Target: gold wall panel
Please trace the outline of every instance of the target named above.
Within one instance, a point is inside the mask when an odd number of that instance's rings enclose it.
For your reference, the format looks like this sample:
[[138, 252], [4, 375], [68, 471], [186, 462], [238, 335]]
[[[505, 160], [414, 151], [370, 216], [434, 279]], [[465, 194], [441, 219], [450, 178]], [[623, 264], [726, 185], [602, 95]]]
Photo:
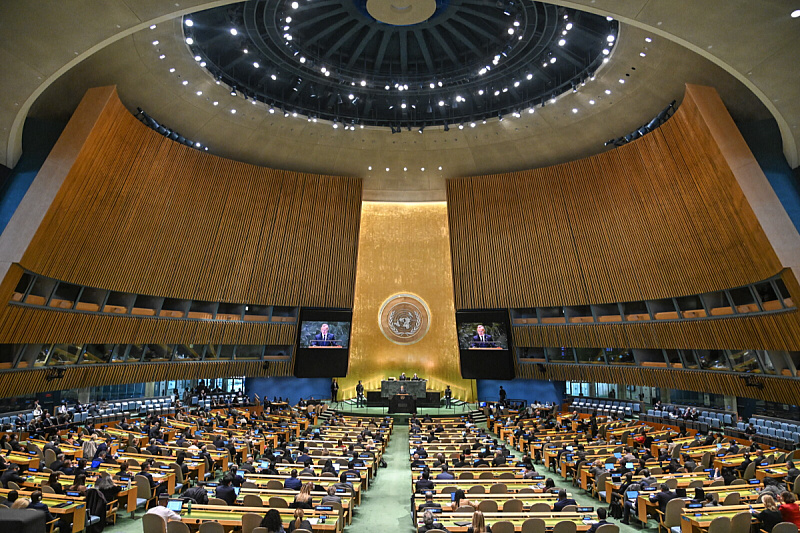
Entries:
[[[429, 380], [428, 389], [443, 390], [446, 384], [450, 384], [455, 398], [474, 400], [476, 392], [474, 381], [461, 379], [456, 331], [447, 208], [444, 202], [410, 204], [389, 202], [366, 202], [362, 205], [353, 315], [352, 339], [348, 377], [339, 381], [345, 396], [351, 396], [359, 379], [363, 380], [367, 390], [379, 389], [381, 380], [386, 377], [417, 373]], [[427, 334], [414, 344], [404, 345], [393, 343], [382, 332], [379, 325], [379, 314], [384, 301], [396, 294], [412, 294], [425, 301], [430, 310], [430, 326]]]

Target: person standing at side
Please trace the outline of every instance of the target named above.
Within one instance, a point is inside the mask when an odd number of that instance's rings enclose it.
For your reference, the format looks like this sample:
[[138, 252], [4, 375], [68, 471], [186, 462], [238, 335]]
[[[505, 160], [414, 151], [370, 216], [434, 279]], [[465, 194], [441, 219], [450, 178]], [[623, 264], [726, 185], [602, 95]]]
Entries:
[[331, 393], [332, 403], [337, 403], [337, 401], [339, 386], [337, 381], [334, 377], [334, 379], [332, 379], [331, 388]]
[[450, 407], [451, 409], [452, 391], [449, 384], [446, 386], [445, 395], [445, 407], [449, 409]]
[[358, 407], [362, 406], [362, 402], [363, 402], [365, 407], [364, 397], [363, 392], [364, 394], [364, 387], [361, 380], [359, 380], [357, 386], [356, 385], [357, 398], [357, 402], [356, 407]]

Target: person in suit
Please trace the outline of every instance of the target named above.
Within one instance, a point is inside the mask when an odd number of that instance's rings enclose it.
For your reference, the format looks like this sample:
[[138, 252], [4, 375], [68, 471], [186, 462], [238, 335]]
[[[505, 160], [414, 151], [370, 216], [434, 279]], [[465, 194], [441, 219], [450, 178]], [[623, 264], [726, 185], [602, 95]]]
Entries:
[[430, 511], [426, 511], [423, 515], [423, 525], [418, 528], [417, 533], [426, 533], [431, 530], [438, 530], [447, 531], [442, 524], [434, 520], [434, 515]]
[[356, 407], [365, 406], [364, 391], [364, 387], [360, 379], [356, 387], [357, 398], [357, 402]]
[[447, 384], [446, 388], [444, 396], [445, 396], [445, 407], [449, 409], [450, 407], [451, 409], [452, 395], [452, 391], [449, 384], [448, 386]]
[[312, 342], [312, 346], [335, 346], [335, 336], [329, 332], [329, 328], [328, 324], [322, 324], [320, 328], [320, 333], [316, 334]]
[[660, 488], [660, 492], [650, 496], [650, 502], [658, 504], [661, 513], [665, 513], [667, 503], [671, 500], [677, 497], [676, 493], [670, 490], [666, 484], [661, 484]]
[[476, 333], [473, 337], [471, 347], [474, 348], [493, 348], [497, 346], [493, 339], [492, 335], [486, 333], [483, 325], [478, 325], [476, 329]]
[[455, 476], [451, 473], [449, 471], [449, 467], [445, 464], [444, 463], [441, 467], [441, 473], [436, 476], [437, 481], [438, 480], [451, 480], [455, 479]]
[[299, 490], [302, 486], [302, 482], [298, 478], [298, 473], [296, 469], [293, 469], [290, 474], [290, 478], [286, 479], [284, 483], [284, 488], [294, 490]]
[[435, 487], [434, 482], [430, 480], [430, 475], [427, 471], [423, 471], [420, 479], [416, 483], [415, 488], [415, 492], [419, 493], [423, 493], [427, 491], [432, 491]]
[[339, 385], [336, 379], [332, 379], [331, 386], [331, 391], [332, 403], [336, 403], [339, 389]]
[[12, 463], [0, 477], [0, 482], [4, 488], [8, 488], [8, 483], [13, 482], [20, 486], [24, 484], [25, 480], [18, 474], [19, 470], [19, 466]]
[[4, 497], [0, 497], [0, 506], [11, 508], [12, 504], [18, 499], [18, 493], [16, 490], [12, 490]]
[[405, 374], [404, 372], [399, 376], [398, 380], [401, 381], [406, 381], [408, 379]]
[[594, 524], [591, 527], [588, 531], [588, 533], [595, 533], [603, 525], [610, 523], [606, 520], [607, 516], [606, 508], [600, 507], [596, 510], [598, 521]]
[[553, 512], [562, 512], [563, 508], [569, 505], [577, 505], [576, 501], [572, 498], [567, 498], [567, 494], [565, 490], [561, 489], [558, 494], [558, 500], [553, 505]]
[[433, 493], [429, 491], [425, 493], [425, 500], [418, 508], [418, 512], [422, 512], [428, 508], [441, 508], [440, 504], [433, 501]]
[[222, 479], [216, 490], [215, 495], [216, 497], [225, 501], [229, 506], [234, 505], [236, 498], [236, 493], [234, 487], [232, 486], [233, 476], [226, 474]]

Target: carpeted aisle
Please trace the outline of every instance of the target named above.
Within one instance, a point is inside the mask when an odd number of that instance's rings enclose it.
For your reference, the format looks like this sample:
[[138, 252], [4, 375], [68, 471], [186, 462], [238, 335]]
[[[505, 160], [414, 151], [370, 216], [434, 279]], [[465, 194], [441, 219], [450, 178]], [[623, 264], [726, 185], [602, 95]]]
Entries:
[[387, 451], [384, 455], [388, 468], [380, 468], [374, 484], [364, 495], [351, 525], [346, 529], [347, 533], [409, 532], [414, 530], [411, 520], [410, 498], [411, 494], [411, 476], [408, 457], [408, 421], [401, 418], [395, 421], [394, 428]]

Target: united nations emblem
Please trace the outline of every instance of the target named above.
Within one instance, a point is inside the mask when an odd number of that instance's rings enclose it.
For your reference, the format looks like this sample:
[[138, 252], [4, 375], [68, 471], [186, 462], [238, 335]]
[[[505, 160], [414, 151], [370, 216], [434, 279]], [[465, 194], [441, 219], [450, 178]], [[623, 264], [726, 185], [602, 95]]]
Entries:
[[389, 340], [398, 344], [414, 344], [423, 338], [429, 329], [429, 322], [430, 312], [425, 302], [416, 296], [408, 294], [398, 294], [391, 297], [384, 302], [379, 313], [379, 325], [383, 333]]

